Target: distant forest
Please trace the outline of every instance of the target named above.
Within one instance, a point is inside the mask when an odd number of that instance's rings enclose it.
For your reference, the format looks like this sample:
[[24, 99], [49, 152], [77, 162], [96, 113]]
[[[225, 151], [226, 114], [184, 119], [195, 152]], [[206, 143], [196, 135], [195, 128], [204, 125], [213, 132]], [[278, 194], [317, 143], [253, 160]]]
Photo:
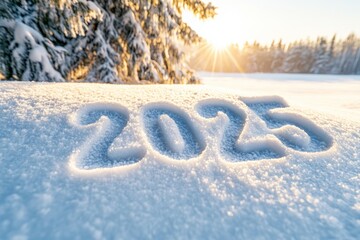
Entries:
[[189, 60], [190, 66], [196, 70], [201, 71], [228, 72], [242, 72], [251, 73], [255, 72], [274, 73], [301, 73], [324, 74], [360, 74], [360, 38], [354, 34], [350, 34], [346, 39], [337, 39], [336, 35], [329, 39], [320, 37], [315, 40], [298, 41], [288, 44], [284, 44], [281, 40], [277, 42], [273, 41], [270, 45], [262, 45], [256, 42], [252, 44], [246, 43], [242, 47], [237, 44], [229, 45], [226, 49], [220, 50], [215, 49], [205, 42], [202, 42], [193, 53]]

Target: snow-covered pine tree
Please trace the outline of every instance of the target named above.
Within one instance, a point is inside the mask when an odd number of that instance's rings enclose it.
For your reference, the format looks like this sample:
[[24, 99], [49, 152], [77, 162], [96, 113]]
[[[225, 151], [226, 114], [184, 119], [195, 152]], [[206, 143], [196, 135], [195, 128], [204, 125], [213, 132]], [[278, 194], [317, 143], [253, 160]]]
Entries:
[[337, 65], [338, 55], [337, 57], [338, 53], [337, 49], [337, 42], [336, 35], [334, 35], [331, 40], [329, 50], [329, 72], [327, 73], [332, 74], [338, 74], [339, 72], [339, 70]]
[[3, 0], [0, 6], [0, 23], [1, 41], [5, 50], [2, 58], [0, 58], [0, 65], [3, 72], [7, 79], [11, 79], [27, 81], [64, 81], [65, 70], [65, 49], [59, 46], [54, 45], [55, 40], [63, 40], [67, 36], [75, 37], [80, 34], [83, 34], [86, 27], [85, 23], [96, 16], [96, 13], [80, 0], [73, 1], [69, 0]]
[[11, 39], [7, 37], [7, 33], [8, 34], [5, 28], [0, 27], [0, 80], [3, 79], [8, 79], [10, 78], [12, 74], [11, 73], [12, 71], [10, 65], [7, 63], [10, 63], [11, 59], [11, 55], [9, 49]]
[[353, 72], [350, 74], [356, 74], [356, 75], [360, 74], [360, 49], [358, 46], [355, 51], [354, 57]]
[[182, 11], [185, 7], [201, 18], [213, 17], [216, 9], [210, 4], [206, 4], [199, 0], [125, 0], [97, 0], [95, 1], [102, 10], [103, 20], [92, 24], [85, 38], [79, 38], [72, 44], [71, 55], [71, 62], [74, 67], [71, 74], [76, 75], [78, 71], [85, 71], [87, 81], [118, 82], [138, 82], [145, 81], [165, 83], [186, 83], [194, 80], [193, 75], [185, 65], [183, 60], [184, 56], [180, 44], [189, 44], [200, 40], [199, 36], [182, 20]]
[[339, 56], [338, 67], [340, 71], [341, 74], [354, 74], [356, 71], [356, 56], [357, 50], [360, 46], [359, 40], [356, 38], [355, 34], [350, 34], [342, 44], [342, 47], [341, 52]]
[[259, 58], [258, 54], [260, 49], [260, 44], [256, 41], [252, 44], [247, 43], [249, 42], [245, 42], [244, 47], [243, 49], [246, 61], [245, 67], [246, 72], [258, 72], [259, 70], [258, 62]]
[[286, 55], [284, 59], [283, 64], [281, 68], [281, 72], [289, 73], [293, 73], [299, 71], [297, 66], [300, 58], [301, 52], [302, 51], [301, 48], [297, 42], [293, 44], [291, 44], [289, 45], [287, 50]]
[[260, 72], [271, 72], [271, 68], [273, 60], [273, 54], [275, 50], [275, 41], [272, 41], [271, 45], [269, 46], [261, 46], [260, 51], [260, 53], [258, 59], [258, 68]]
[[214, 17], [215, 9], [210, 3], [206, 4], [200, 0], [49, 0], [5, 0], [1, 5], [0, 16], [0, 29], [2, 44], [7, 44], [9, 49], [0, 60], [0, 70], [9, 78], [24, 80], [53, 81], [61, 81], [72, 78], [79, 78], [87, 81], [108, 82], [148, 81], [155, 82], [181, 83], [194, 81], [192, 72], [183, 63], [184, 54], [181, 50], [181, 44], [189, 44], [197, 41], [201, 38], [182, 20], [182, 10], [188, 9], [201, 18]]
[[327, 42], [325, 38], [322, 37], [318, 39], [314, 54], [314, 62], [310, 70], [310, 73], [319, 74], [324, 74], [329, 72], [330, 70], [330, 51], [328, 51]]
[[282, 68], [282, 71], [286, 73], [309, 73], [311, 67], [313, 63], [313, 53], [311, 47], [308, 42], [308, 44], [304, 44], [303, 42], [295, 42], [294, 44], [289, 46], [287, 51], [286, 54]]
[[275, 49], [272, 49], [272, 59], [271, 68], [271, 72], [277, 72], [275, 73], [281, 72], [281, 68], [283, 64], [285, 56], [284, 47], [282, 40], [279, 40]]

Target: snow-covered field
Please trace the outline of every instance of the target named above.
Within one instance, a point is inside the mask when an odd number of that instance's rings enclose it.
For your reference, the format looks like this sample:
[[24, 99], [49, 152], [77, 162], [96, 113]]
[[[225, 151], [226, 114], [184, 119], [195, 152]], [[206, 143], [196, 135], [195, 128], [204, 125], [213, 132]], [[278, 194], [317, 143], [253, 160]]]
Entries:
[[360, 231], [360, 79], [353, 77], [286, 75], [214, 75], [203, 73], [204, 86], [121, 86], [97, 84], [68, 84], [0, 82], [0, 239], [358, 239]]
[[202, 73], [203, 82], [207, 85], [216, 87], [217, 89], [221, 88], [244, 96], [273, 95], [281, 96], [286, 99], [289, 104], [293, 107], [299, 107], [305, 109], [311, 109], [322, 113], [326, 113], [338, 117], [356, 121], [360, 121], [360, 76], [334, 75], [285, 74], [224, 74]]

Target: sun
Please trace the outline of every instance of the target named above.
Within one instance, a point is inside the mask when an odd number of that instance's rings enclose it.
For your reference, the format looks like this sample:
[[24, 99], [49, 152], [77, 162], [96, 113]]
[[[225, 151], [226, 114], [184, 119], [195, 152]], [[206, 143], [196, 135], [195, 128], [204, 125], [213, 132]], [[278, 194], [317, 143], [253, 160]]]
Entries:
[[207, 41], [213, 50], [221, 52], [221, 51], [225, 51], [229, 45], [229, 44], [226, 40], [218, 38], [217, 36], [212, 36], [212, 38], [208, 38]]
[[188, 12], [184, 12], [184, 20], [208, 43], [210, 48], [215, 51], [222, 51], [226, 50], [228, 46], [234, 43], [239, 43], [245, 35], [239, 24], [233, 21], [235, 16], [232, 9], [224, 8], [218, 8], [218, 15], [211, 19], [201, 20], [197, 18]]

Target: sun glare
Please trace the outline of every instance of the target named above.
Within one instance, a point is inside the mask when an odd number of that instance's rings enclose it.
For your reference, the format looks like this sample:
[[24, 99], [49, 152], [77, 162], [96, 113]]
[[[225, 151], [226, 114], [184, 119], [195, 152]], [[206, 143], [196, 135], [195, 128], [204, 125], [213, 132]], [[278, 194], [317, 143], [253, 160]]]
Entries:
[[207, 40], [209, 44], [213, 49], [213, 50], [218, 51], [223, 51], [228, 47], [229, 43], [228, 43], [223, 39], [219, 39], [215, 37], [213, 38], [208, 38]]
[[200, 20], [189, 11], [185, 11], [183, 14], [184, 20], [202, 37], [207, 41], [214, 50], [218, 51], [222, 51], [226, 49], [230, 44], [235, 43], [239, 43], [246, 37], [243, 29], [242, 28], [242, 21], [239, 21], [236, 17], [238, 13], [231, 8], [232, 4], [229, 6], [222, 4], [220, 0], [217, 1], [211, 0], [218, 7], [218, 14], [212, 19]]

